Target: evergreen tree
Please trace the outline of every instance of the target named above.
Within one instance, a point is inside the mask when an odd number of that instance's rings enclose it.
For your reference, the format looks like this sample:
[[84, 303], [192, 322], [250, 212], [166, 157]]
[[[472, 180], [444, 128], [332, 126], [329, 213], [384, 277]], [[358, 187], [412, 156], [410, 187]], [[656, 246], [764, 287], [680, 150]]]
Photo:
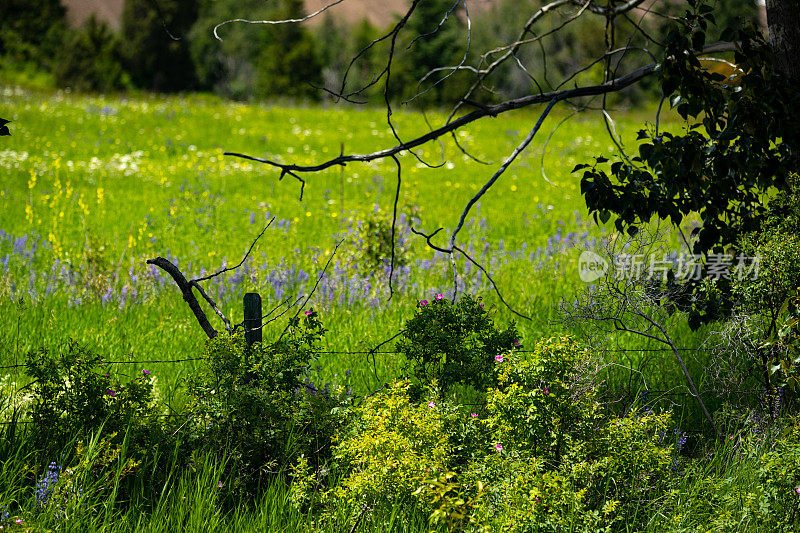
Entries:
[[196, 85], [195, 69], [189, 52], [188, 41], [185, 37], [197, 18], [198, 10], [197, 2], [193, 0], [160, 0], [156, 3], [149, 0], [126, 0], [122, 18], [122, 33], [126, 46], [126, 65], [134, 83], [140, 87], [157, 91], [171, 91], [193, 89]]
[[1, 0], [0, 5], [0, 55], [23, 61], [34, 60], [41, 60], [51, 56], [56, 49], [47, 45], [59, 40], [66, 28], [65, 19], [66, 10], [61, 4], [59, 0]]
[[80, 91], [96, 91], [105, 92], [123, 88], [129, 84], [129, 78], [122, 65], [121, 47], [118, 39], [111, 31], [107, 24], [99, 21], [92, 15], [86, 22], [82, 29], [69, 32], [65, 41], [55, 57], [53, 72], [56, 82], [60, 86], [67, 86]]
[[[464, 38], [465, 31], [460, 6], [452, 12], [443, 24], [444, 15], [454, 6], [453, 0], [421, 0], [407, 24], [405, 35], [410, 36], [408, 41], [395, 48], [400, 55], [393, 66], [392, 78], [395, 86], [404, 99], [409, 98], [421, 90], [428, 89], [439, 79], [448, 73], [442, 72], [431, 77], [422, 86], [418, 85], [420, 80], [433, 69], [458, 65], [463, 57], [466, 46]], [[431, 89], [426, 97], [425, 101], [439, 103], [447, 101], [461, 92], [462, 85], [450, 82], [446, 88], [438, 87]]]
[[[312, 98], [319, 97], [319, 88], [322, 78], [322, 65], [317, 53], [315, 42], [309, 32], [300, 24], [280, 24], [267, 28], [266, 34], [267, 44], [261, 52], [257, 61], [257, 76], [256, 95], [264, 97], [287, 96], [291, 97]], [[272, 18], [276, 20], [297, 19], [304, 17], [303, 0], [282, 0], [281, 4], [274, 12]]]

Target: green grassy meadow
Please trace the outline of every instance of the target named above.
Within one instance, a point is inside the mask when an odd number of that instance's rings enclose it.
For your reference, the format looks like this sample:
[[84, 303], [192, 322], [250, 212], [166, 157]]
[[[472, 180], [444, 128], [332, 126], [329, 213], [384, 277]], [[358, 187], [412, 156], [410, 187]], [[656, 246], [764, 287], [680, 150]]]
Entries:
[[[248, 271], [231, 283], [207, 283], [231, 320], [241, 321], [241, 296], [248, 291], [260, 291], [266, 310], [290, 295], [307, 294], [340, 238], [344, 240], [312, 300], [328, 331], [324, 339], [326, 351], [366, 350], [395, 333], [420, 299], [453, 291], [450, 261], [427, 247], [422, 238], [409, 234], [408, 221], [417, 218], [420, 229], [454, 228], [463, 207], [532, 125], [534, 110], [478, 122], [457, 133], [464, 147], [489, 165], [477, 163], [461, 153], [450, 139], [424, 146], [417, 155], [440, 168], [427, 168], [408, 153], [401, 157], [403, 168], [398, 227], [409, 263], [390, 302], [385, 274], [358, 282], [357, 225], [377, 209], [389, 221], [397, 176], [392, 160], [309, 173], [302, 201], [299, 183], [269, 167], [222, 155], [225, 150], [310, 164], [337, 155], [342, 144], [347, 152], [363, 153], [395, 144], [381, 110], [235, 104], [207, 96], [118, 98], [4, 88], [1, 106], [13, 122], [13, 135], [4, 139], [0, 153], [2, 210], [0, 214], [2, 273], [0, 284], [0, 365], [16, 364], [28, 350], [73, 338], [91, 345], [112, 360], [174, 360], [196, 356], [205, 338], [172, 282], [145, 265], [146, 259], [161, 255], [177, 261], [188, 278], [236, 264], [271, 216], [276, 219], [252, 252]], [[605, 231], [588, 221], [579, 188], [579, 175], [570, 173], [575, 164], [614, 150], [602, 125], [592, 116], [573, 118], [551, 134], [542, 172], [542, 144], [563, 115], [549, 118], [539, 137], [472, 211], [460, 239], [485, 264], [511, 306], [532, 319], [519, 321], [520, 329], [529, 340], [549, 334], [555, 320], [554, 305], [580, 286], [575, 267], [580, 250], [602, 238]], [[377, 362], [377, 376], [362, 360], [332, 354], [319, 362], [328, 373], [355, 372], [357, 387], [364, 392], [396, 375], [398, 361], [389, 353]], [[458, 265], [461, 288], [479, 294], [496, 307], [499, 321], [512, 319], [483, 276], [462, 261]], [[424, 130], [420, 114], [395, 114], [400, 135], [406, 139]], [[190, 363], [158, 367], [158, 376], [169, 389], [192, 367]], [[647, 117], [640, 113], [620, 113], [617, 129], [632, 137]]]
[[[416, 155], [438, 168], [428, 168], [410, 154], [402, 154], [402, 185], [398, 206], [398, 266], [391, 301], [385, 269], [366, 269], [362, 227], [371, 219], [390, 223], [398, 172], [392, 160], [309, 173], [302, 200], [298, 182], [269, 167], [222, 154], [230, 151], [310, 165], [344, 152], [365, 153], [395, 144], [382, 109], [233, 104], [211, 96], [95, 96], [7, 87], [0, 90], [0, 108], [13, 133], [0, 141], [0, 390], [7, 397], [29, 385], [21, 367], [30, 351], [43, 347], [59, 351], [73, 338], [110, 362], [108, 371], [123, 382], [148, 371], [163, 412], [179, 412], [186, 406], [185, 380], [200, 369], [202, 351], [207, 340], [171, 278], [145, 264], [149, 258], [167, 257], [191, 279], [236, 265], [270, 219], [275, 218], [242, 267], [203, 284], [233, 323], [241, 322], [243, 293], [259, 291], [265, 311], [309, 294], [329, 259], [329, 266], [309, 302], [327, 330], [313, 366], [320, 383], [348, 377], [356, 397], [362, 397], [401, 375], [404, 362], [388, 342], [372, 360], [364, 352], [395, 335], [423, 300], [454, 293], [451, 262], [410, 232], [409, 224], [428, 232], [445, 227], [434, 242], [444, 245], [463, 208], [536, 122], [536, 109], [475, 122], [457, 133], [460, 143], [485, 165], [462, 154], [450, 138], [424, 146]], [[599, 115], [579, 115], [561, 124], [567, 109], [549, 118], [535, 140], [469, 215], [459, 242], [488, 269], [510, 306], [531, 319], [519, 319], [502, 304], [485, 276], [461, 258], [457, 264], [459, 292], [481, 296], [500, 325], [516, 319], [523, 349], [563, 332], [556, 305], [584, 288], [576, 269], [581, 250], [598, 250], [614, 233], [613, 226], [598, 227], [587, 215], [574, 166], [601, 154], [613, 159], [615, 151]], [[177, 448], [152, 450], [152, 465], [171, 465], [165, 472], [139, 472], [134, 479], [101, 486], [97, 499], [64, 497], [67, 507], [16, 507], [18, 519], [66, 531], [206, 531], [210, 529], [292, 531], [316, 530], [319, 509], [293, 507], [294, 490], [282, 471], [250, 501], [227, 501], [225, 466], [210, 456], [179, 457]], [[768, 431], [722, 439], [704, 461], [690, 462], [661, 437], [680, 480], [661, 502], [642, 500], [643, 512], [658, 511], [637, 523], [647, 531], [704, 531], [710, 520], [757, 532], [760, 516], [736, 518], [742, 509], [755, 510], [757, 494], [748, 488], [759, 479], [759, 460], [773, 449]], [[599, 354], [607, 369], [597, 378], [637, 393], [643, 375], [650, 390], [680, 393], [651, 400], [649, 405], [671, 411], [676, 439], [703, 426], [699, 412], [689, 397], [674, 357], [643, 339], [618, 335], [598, 339], [610, 352]], [[0, 455], [9, 459], [0, 469], [0, 501], [25, 502], [44, 471], [35, 457], [20, 456], [7, 422], [1, 426]], [[365, 512], [360, 530], [428, 531], [428, 517], [398, 505], [388, 512]], [[78, 465], [100, 464], [124, 477], [126, 445], [109, 459], [97, 440], [70, 444]], [[637, 131], [653, 117], [642, 110], [616, 113], [616, 130], [631, 151]], [[358, 504], [325, 517], [328, 531], [348, 530], [361, 519]], [[393, 116], [402, 139], [424, 132], [424, 117], [409, 110]], [[670, 330], [681, 347], [698, 347], [708, 332], [692, 332], [677, 315]], [[687, 363], [702, 391], [705, 375], [704, 351], [687, 355]], [[264, 328], [265, 341], [279, 336], [293, 310]], [[139, 495], [128, 500], [117, 496], [118, 484]], [[0, 404], [6, 419], [14, 408], [14, 401]], [[212, 324], [220, 331], [223, 323], [207, 309]], [[682, 126], [663, 117], [670, 129]]]

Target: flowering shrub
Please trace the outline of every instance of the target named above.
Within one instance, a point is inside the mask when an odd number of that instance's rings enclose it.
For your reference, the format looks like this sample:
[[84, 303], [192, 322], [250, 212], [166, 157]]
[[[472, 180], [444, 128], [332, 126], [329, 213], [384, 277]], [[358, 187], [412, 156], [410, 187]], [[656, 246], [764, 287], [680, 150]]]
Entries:
[[76, 342], [71, 342], [59, 353], [55, 354], [44, 348], [28, 353], [25, 372], [33, 379], [30, 410], [32, 438], [36, 449], [43, 452], [59, 450], [72, 438], [88, 439], [95, 432], [101, 429], [108, 434], [117, 433], [124, 435], [127, 430], [129, 446], [140, 446], [146, 448], [161, 435], [160, 425], [154, 405], [154, 392], [150, 374], [139, 373], [134, 379], [124, 383], [101, 368], [104, 362], [102, 358]]
[[575, 439], [589, 441], [595, 438], [602, 416], [588, 372], [582, 371], [591, 357], [574, 341], [565, 337], [544, 340], [536, 344], [531, 353], [521, 352], [507, 355], [501, 362], [493, 362], [498, 369], [498, 386], [487, 393], [487, 408], [490, 413], [487, 423], [494, 439], [509, 451], [513, 449], [525, 449], [551, 464], [558, 464]]
[[418, 307], [414, 317], [406, 322], [401, 340], [396, 344], [396, 351], [403, 353], [408, 362], [407, 370], [422, 384], [429, 384], [435, 379], [443, 389], [447, 390], [457, 383], [473, 386], [476, 390], [483, 391], [496, 383], [496, 366], [503, 354], [519, 346], [519, 336], [513, 321], [506, 330], [498, 329], [479, 298], [465, 295], [454, 303], [438, 294], [431, 302], [423, 300]]
[[633, 414], [624, 418], [608, 418], [598, 402], [588, 366], [591, 360], [589, 354], [569, 337], [543, 339], [529, 352], [508, 353], [499, 364], [498, 386], [488, 392], [482, 457], [476, 455], [461, 477], [463, 485], [480, 489], [480, 498], [471, 515], [471, 521], [490, 530], [529, 531], [556, 530], [560, 527], [595, 531], [625, 522], [636, 513], [642, 495], [646, 490], [649, 498], [663, 488], [663, 478], [671, 459], [671, 451], [663, 439], [670, 418], [668, 414], [640, 416]]
[[426, 391], [427, 396], [421, 402], [413, 402], [410, 396], [411, 382], [398, 380], [384, 390], [365, 399], [361, 405], [355, 408], [345, 429], [338, 435], [335, 457], [347, 474], [332, 491], [337, 500], [352, 505], [356, 503], [391, 509], [393, 505], [413, 504], [418, 500], [423, 507], [430, 507], [432, 499], [428, 493], [414, 494], [424, 481], [448, 473], [453, 449], [448, 436], [458, 426], [459, 412], [454, 407], [441, 401], [434, 387]]

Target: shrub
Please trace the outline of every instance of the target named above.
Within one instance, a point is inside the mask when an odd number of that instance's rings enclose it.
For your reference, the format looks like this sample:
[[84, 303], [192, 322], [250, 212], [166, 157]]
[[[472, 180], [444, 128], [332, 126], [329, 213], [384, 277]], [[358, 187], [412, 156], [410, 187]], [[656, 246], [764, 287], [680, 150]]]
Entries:
[[594, 388], [584, 367], [590, 359], [589, 354], [569, 337], [542, 340], [534, 347], [532, 353], [524, 352], [506, 355], [501, 363], [494, 363], [498, 369], [498, 387], [487, 394], [487, 408], [491, 414], [488, 423], [496, 441], [509, 448], [524, 449], [553, 464], [559, 464], [565, 451], [571, 448], [573, 440], [592, 440], [602, 416], [599, 404], [596, 399]]
[[161, 436], [160, 423], [154, 404], [153, 385], [149, 371], [139, 372], [134, 379], [124, 383], [119, 381], [119, 377], [103, 370], [104, 360], [77, 342], [70, 341], [61, 352], [55, 354], [44, 348], [28, 353], [26, 364], [27, 374], [33, 379], [30, 409], [32, 436], [35, 449], [46, 453], [57, 451], [74, 438], [86, 440], [101, 429], [106, 434], [117, 434], [109, 439], [112, 444], [119, 444], [127, 431], [129, 446], [140, 446], [146, 449]]
[[[333, 493], [339, 502], [353, 507], [366, 505], [375, 508], [391, 509], [395, 506], [414, 505], [419, 499], [413, 496], [424, 481], [448, 473], [452, 449], [448, 438], [460, 417], [456, 408], [441, 401], [435, 388], [427, 389], [425, 398], [418, 402], [411, 401], [409, 381], [397, 381], [378, 393], [365, 399], [361, 405], [355, 408], [346, 427], [338, 436], [335, 457], [346, 474]], [[420, 504], [430, 512], [433, 500], [428, 493], [418, 493]]]
[[771, 518], [771, 525], [775, 530], [786, 531], [796, 531], [800, 521], [800, 512], [797, 504], [800, 499], [800, 420], [795, 418], [777, 440], [773, 449], [762, 457], [758, 473], [760, 482], [764, 490], [761, 506], [770, 508], [767, 516]]
[[744, 255], [757, 258], [758, 263], [753, 275], [740, 275], [735, 281], [733, 291], [739, 311], [750, 318], [748, 336], [755, 340], [757, 361], [752, 361], [753, 365], [760, 367], [763, 384], [771, 388], [775, 384], [787, 384], [795, 391], [800, 390], [800, 373], [797, 366], [800, 361], [800, 275], [800, 197], [800, 176], [793, 174], [787, 180], [789, 187], [776, 196], [769, 204], [769, 209], [764, 225], [759, 231], [748, 234], [741, 239], [740, 248]]
[[406, 322], [401, 339], [396, 346], [396, 350], [404, 355], [408, 362], [408, 370], [421, 384], [429, 384], [435, 379], [445, 391], [457, 384], [469, 385], [482, 392], [496, 383], [496, 359], [519, 346], [518, 334], [513, 321], [505, 331], [497, 328], [480, 299], [467, 295], [452, 303], [439, 293], [431, 302], [421, 300], [414, 317]]
[[309, 365], [315, 356], [315, 344], [325, 331], [314, 312], [310, 312], [301, 318], [292, 318], [283, 338], [270, 344], [258, 342], [248, 349], [242, 334], [218, 336], [208, 342], [204, 353], [205, 367], [189, 380], [189, 392], [192, 399], [191, 415], [190, 446], [201, 449], [207, 448], [227, 455], [233, 476], [243, 491], [254, 490], [251, 482], [267, 474], [287, 469], [300, 456], [306, 457], [318, 468], [330, 454], [331, 440], [339, 418], [346, 411], [349, 395], [344, 385], [336, 384], [319, 387], [308, 378]]
[[[363, 275], [388, 274], [391, 265], [393, 240], [392, 229], [392, 216], [376, 206], [374, 210], [365, 215], [349, 230], [353, 236], [354, 253], [353, 262], [357, 265]], [[409, 264], [411, 257], [409, 246], [406, 236], [407, 230], [402, 229], [403, 224], [406, 219], [406, 215], [402, 214], [398, 218], [394, 238], [394, 263], [396, 272]], [[417, 209], [412, 206], [410, 210], [413, 214]], [[350, 219], [351, 225], [354, 219]]]
[[661, 487], [671, 453], [663, 441], [670, 418], [668, 414], [640, 416], [634, 413], [624, 418], [607, 419], [598, 402], [588, 366], [590, 355], [569, 337], [541, 340], [532, 351], [507, 355], [499, 365], [498, 386], [487, 394], [487, 440], [484, 458], [473, 462], [465, 476], [465, 482], [472, 486], [483, 485], [483, 497], [474, 514], [473, 521], [517, 531], [553, 530], [567, 524], [579, 530], [598, 530], [631, 518], [641, 505], [642, 494], [646, 491], [650, 499]]

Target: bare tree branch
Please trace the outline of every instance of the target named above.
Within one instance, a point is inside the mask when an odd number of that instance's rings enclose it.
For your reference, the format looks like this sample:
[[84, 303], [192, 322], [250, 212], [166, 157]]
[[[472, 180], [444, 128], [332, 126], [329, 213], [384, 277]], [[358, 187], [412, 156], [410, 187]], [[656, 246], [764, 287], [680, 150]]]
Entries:
[[197, 283], [211, 279], [227, 272], [235, 270], [241, 266], [246, 261], [255, 245], [274, 221], [275, 217], [273, 216], [251, 244], [241, 261], [236, 265], [232, 267], [226, 268], [213, 274], [204, 277], [191, 279], [193, 283]]
[[192, 291], [192, 286], [176, 266], [166, 259], [162, 257], [147, 260], [146, 263], [159, 267], [170, 275], [178, 286], [182, 293], [185, 300], [195, 316], [201, 327], [208, 337], [211, 338], [217, 337], [218, 333], [209, 322]]
[[604, 277], [599, 278], [595, 286], [588, 286], [573, 303], [562, 302], [561, 311], [564, 324], [586, 328], [589, 336], [607, 335], [605, 324], [610, 324], [613, 330], [631, 333], [667, 346], [675, 357], [692, 395], [696, 400], [704, 416], [716, 432], [716, 427], [687, 367], [666, 326], [671, 313], [662, 303], [668, 299], [670, 288], [661, 281], [647, 278], [646, 276], [624, 271], [623, 251], [631, 249], [635, 253], [626, 255], [651, 257], [654, 249], [663, 240], [657, 227], [652, 233], [643, 229], [634, 238], [613, 240], [607, 247], [606, 254], [608, 269]]
[[218, 29], [227, 24], [234, 23], [263, 24], [272, 25], [294, 23], [301, 23], [315, 17], [330, 8], [345, 1], [346, 0], [334, 0], [317, 11], [299, 19], [273, 20], [265, 20], [235, 19], [226, 20], [216, 25], [213, 30], [214, 37], [219, 40], [222, 40], [218, 33]]
[[187, 280], [178, 267], [165, 258], [159, 257], [147, 260], [146, 263], [159, 267], [171, 276], [181, 291], [185, 300], [195, 316], [203, 330], [210, 339], [215, 337], [219, 334], [211, 325], [206, 316], [192, 290], [195, 287], [199, 293], [225, 325], [225, 329], [229, 334], [234, 332], [236, 328], [232, 326], [230, 321], [219, 308], [216, 303], [201, 286], [200, 282], [209, 280], [240, 267], [248, 258], [255, 245], [274, 221], [276, 217], [273, 217], [254, 240], [239, 263], [235, 267], [226, 268], [208, 276]]

